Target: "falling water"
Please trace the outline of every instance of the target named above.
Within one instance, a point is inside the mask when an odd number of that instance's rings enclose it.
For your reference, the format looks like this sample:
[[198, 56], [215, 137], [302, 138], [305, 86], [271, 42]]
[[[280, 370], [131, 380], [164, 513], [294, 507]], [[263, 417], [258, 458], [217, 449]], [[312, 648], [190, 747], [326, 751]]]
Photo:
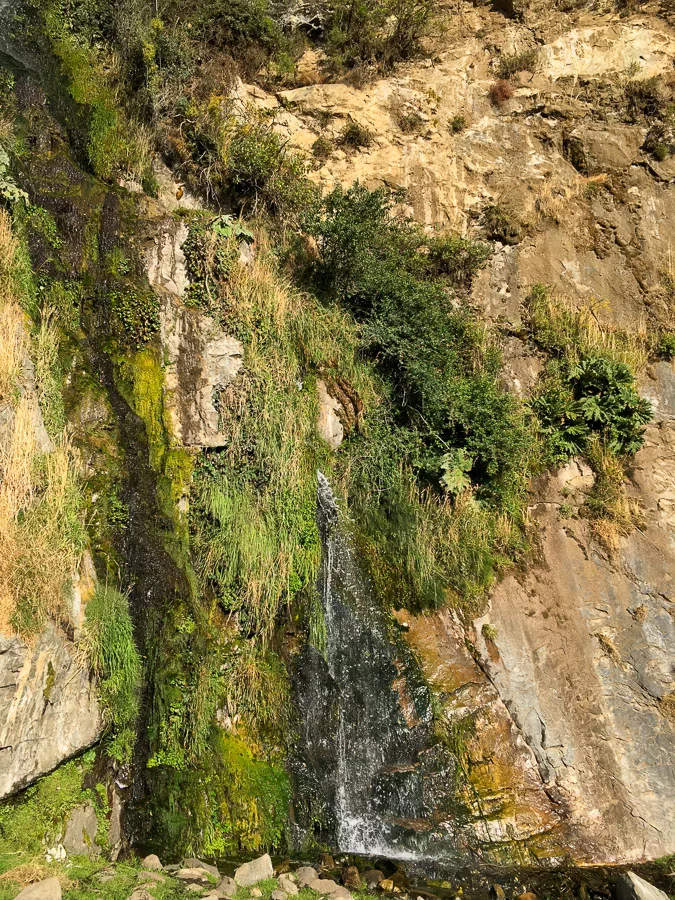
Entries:
[[318, 517], [324, 550], [318, 587], [325, 621], [326, 638], [324, 655], [310, 649], [299, 667], [299, 701], [303, 714], [303, 748], [297, 769], [305, 793], [309, 787], [314, 800], [309, 814], [329, 822], [333, 842], [345, 852], [412, 860], [438, 854], [438, 840], [449, 839], [434, 823], [433, 814], [438, 811], [439, 783], [443, 784], [441, 795], [454, 786], [454, 759], [433, 744], [431, 703], [428, 688], [420, 676], [409, 649], [379, 605], [368, 579], [363, 575], [349, 532], [341, 525], [338, 505], [326, 477], [318, 475]]

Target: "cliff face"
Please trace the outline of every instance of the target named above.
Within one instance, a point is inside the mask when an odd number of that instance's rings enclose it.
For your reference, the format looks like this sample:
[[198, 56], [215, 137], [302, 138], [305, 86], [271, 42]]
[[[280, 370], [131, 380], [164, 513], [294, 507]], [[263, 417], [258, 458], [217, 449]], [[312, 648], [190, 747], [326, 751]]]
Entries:
[[[665, 84], [674, 76], [675, 30], [655, 5], [624, 15], [532, 5], [510, 18], [486, 7], [461, 4], [427, 45], [428, 59], [402, 64], [392, 75], [358, 87], [324, 82], [318, 53], [309, 50], [295, 69], [299, 86], [271, 91], [237, 82], [237, 100], [267, 110], [276, 131], [298, 152], [310, 152], [320, 133], [329, 147], [310, 175], [323, 189], [355, 183], [406, 189], [405, 210], [423, 225], [491, 238], [494, 253], [473, 282], [470, 304], [480, 320], [496, 327], [505, 351], [504, 384], [527, 400], [546, 361], [527, 330], [525, 301], [535, 284], [551, 285], [555, 304], [587, 309], [608, 335], [617, 327], [635, 335], [675, 327], [675, 156], [645, 150], [650, 125], [627, 102], [630, 83], [655, 77]], [[415, 615], [404, 608], [394, 610], [415, 662], [387, 650], [385, 672], [401, 666], [391, 686], [417, 754], [442, 734], [447, 753], [428, 822], [463, 850], [504, 858], [623, 862], [673, 853], [675, 777], [674, 590], [675, 552], [675, 372], [672, 361], [644, 366], [640, 391], [653, 402], [654, 417], [628, 472], [627, 496], [639, 509], [633, 529], [602, 542], [582, 511], [596, 476], [580, 459], [534, 481], [527, 501], [535, 551], [492, 590], [486, 613], [471, 624], [448, 609]], [[88, 217], [100, 216], [94, 241], [102, 260], [117, 254], [108, 273], [88, 264], [104, 286], [85, 298], [85, 333], [74, 359], [106, 384], [102, 428], [87, 420], [81, 442], [94, 492], [97, 467], [109, 466], [131, 516], [114, 537], [114, 557], [132, 589], [137, 630], [144, 634], [155, 696], [140, 724], [143, 761], [137, 782], [191, 811], [203, 800], [200, 781], [205, 771], [182, 754], [186, 733], [197, 749], [216, 718], [219, 789], [228, 796], [235, 764], [248, 793], [231, 801], [257, 810], [264, 786], [269, 840], [278, 840], [287, 800], [285, 780], [258, 758], [258, 740], [249, 738], [242, 698], [212, 701], [218, 676], [237, 677], [232, 659], [243, 661], [265, 685], [277, 671], [246, 657], [255, 629], [240, 611], [216, 610], [219, 581], [213, 577], [202, 597], [188, 543], [226, 513], [201, 508], [195, 527], [192, 466], [201, 453], [228, 447], [245, 409], [271, 387], [250, 375], [243, 341], [280, 325], [293, 301], [279, 293], [269, 322], [257, 308], [235, 336], [189, 296], [187, 225], [171, 212], [200, 205], [158, 167], [159, 201], [136, 197], [135, 215], [119, 212], [129, 196], [84, 175], [70, 156], [55, 164], [67, 137], [45, 123], [35, 145], [63, 181], [53, 190], [40, 188], [40, 173], [28, 162], [23, 173], [33, 201], [53, 212], [68, 249], [84, 235]], [[0, 761], [11, 755], [0, 782], [0, 797], [10, 794], [98, 739], [102, 723], [89, 678], [74, 662], [72, 643], [49, 626], [32, 645], [0, 638]], [[278, 357], [274, 386], [311, 384], [317, 396], [306, 403], [331, 449], [336, 452], [362, 412], [358, 395], [351, 421], [313, 364], [288, 381], [295, 357]], [[126, 253], [133, 264], [134, 289], [147, 278], [156, 302], [148, 347], [121, 342], [125, 330], [100, 298], [119, 298], [119, 261]], [[275, 646], [290, 669], [296, 660], [296, 625], [309, 613], [295, 609], [286, 617], [277, 611]], [[406, 692], [420, 671], [431, 691], [422, 738], [414, 709], [406, 721]], [[508, 89], [497, 87], [500, 59], [518, 59], [528, 69], [510, 73]], [[79, 217], [62, 210], [62, 196], [81, 181], [84, 186], [72, 202]], [[364, 129], [360, 147], [341, 139], [349, 122]], [[253, 435], [239, 464], [245, 477], [258, 449]], [[245, 270], [255, 255], [244, 242], [235, 263]], [[191, 732], [179, 730], [195, 708], [202, 717]], [[257, 366], [275, 345], [253, 343]], [[69, 411], [77, 430], [84, 404], [75, 399]], [[283, 420], [286, 432], [296, 428], [305, 407]], [[308, 545], [313, 539], [313, 510], [302, 525]], [[124, 472], [106, 440], [123, 446]], [[219, 667], [204, 662], [217, 643]], [[255, 489], [268, 480], [267, 459]], [[387, 771], [392, 784], [403, 770]]]
[[[590, 304], [602, 324], [639, 332], [652, 323], [672, 328], [675, 311], [670, 283], [672, 245], [675, 240], [675, 156], [659, 161], [644, 150], [647, 125], [628, 121], [618, 96], [630, 77], [673, 79], [675, 31], [645, 6], [643, 14], [623, 16], [530, 9], [519, 23], [483, 8], [465, 9], [429, 49], [430, 60], [405, 66], [393, 77], [358, 89], [339, 84], [314, 84], [279, 93], [278, 125], [298, 147], [309, 147], [315, 137], [307, 128], [324, 114], [334, 138], [350, 119], [371, 130], [372, 144], [357, 151], [336, 150], [315, 176], [325, 186], [355, 181], [406, 188], [412, 214], [426, 225], [450, 225], [470, 235], [485, 204], [504, 203], [513, 223], [513, 239], [502, 242], [475, 284], [472, 297], [477, 310], [504, 329], [508, 374], [513, 391], [527, 396], [541, 368], [540, 357], [520, 335], [524, 315], [523, 301], [535, 283], [548, 283], [575, 306]], [[641, 506], [642, 523], [610, 553], [597, 544], [578, 511], [594, 482], [593, 472], [576, 462], [532, 486], [530, 510], [541, 544], [539, 559], [527, 573], [508, 575], [493, 593], [487, 615], [475, 622], [476, 662], [465, 652], [461, 632], [444, 614], [414, 621], [409, 637], [432, 683], [446, 698], [445, 714], [450, 721], [478, 711], [478, 727], [467, 751], [495, 840], [543, 832], [556, 836], [546, 852], [568, 851], [585, 861], [632, 860], [672, 853], [673, 811], [673, 609], [675, 461], [672, 454], [675, 377], [672, 364], [659, 362], [643, 375], [642, 391], [654, 404], [655, 416], [630, 472], [629, 495]], [[489, 98], [494, 54], [537, 48], [536, 70], [517, 76], [514, 94], [497, 107]], [[496, 774], [507, 757], [511, 775], [500, 784]], [[451, 119], [464, 115], [466, 128], [452, 134]], [[412, 135], [400, 122], [411, 113], [416, 117]], [[480, 631], [485, 624], [497, 630], [490, 641]], [[275, 106], [274, 98], [255, 96], [255, 102]]]

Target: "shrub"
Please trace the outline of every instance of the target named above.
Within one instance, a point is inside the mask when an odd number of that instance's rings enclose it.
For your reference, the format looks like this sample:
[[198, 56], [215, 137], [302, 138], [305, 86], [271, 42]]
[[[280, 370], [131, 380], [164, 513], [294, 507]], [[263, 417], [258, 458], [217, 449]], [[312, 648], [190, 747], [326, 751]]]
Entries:
[[139, 698], [142, 670], [140, 657], [135, 644], [127, 597], [113, 588], [99, 584], [86, 607], [86, 617], [82, 632], [81, 646], [98, 681], [98, 691], [110, 731], [108, 750], [111, 756], [121, 762], [130, 762], [135, 740], [135, 729], [139, 708]]
[[663, 358], [667, 360], [672, 360], [675, 356], [675, 332], [670, 331], [668, 332], [662, 332], [658, 339], [657, 352]]
[[660, 76], [653, 76], [647, 79], [637, 80], [629, 80], [624, 87], [624, 95], [628, 115], [631, 121], [636, 122], [646, 120], [664, 118], [666, 110], [666, 100], [661, 81]]
[[453, 117], [449, 120], [449, 125], [450, 131], [454, 134], [460, 133], [466, 129], [468, 124], [465, 116], [460, 114]]
[[386, 70], [401, 60], [409, 58], [417, 54], [434, 15], [434, 4], [429, 0], [375, 0], [369, 3], [362, 0], [339, 0], [332, 7], [326, 30], [326, 47], [335, 64], [349, 68], [365, 64], [375, 64]]
[[437, 277], [447, 277], [452, 284], [458, 287], [469, 288], [475, 275], [487, 262], [492, 254], [492, 249], [488, 244], [471, 240], [454, 235], [436, 237], [430, 241], [428, 254], [431, 274]]
[[372, 134], [368, 128], [354, 121], [350, 121], [344, 128], [340, 135], [339, 141], [341, 145], [357, 149], [364, 147], [366, 148], [372, 145]]
[[506, 83], [518, 73], [522, 71], [535, 72], [538, 60], [538, 51], [533, 49], [518, 53], [508, 54], [504, 54], [499, 57], [496, 68], [496, 73], [499, 80]]
[[484, 228], [488, 239], [498, 240], [503, 243], [512, 245], [520, 242], [521, 229], [512, 212], [501, 202], [486, 205], [482, 210], [480, 217], [480, 223]]
[[666, 121], [654, 123], [650, 128], [646, 136], [642, 147], [646, 152], [651, 153], [658, 161], [663, 161], [675, 152], [675, 113], [671, 112], [668, 116]]
[[333, 150], [333, 145], [331, 141], [323, 136], [319, 136], [313, 144], [312, 147], [312, 153], [317, 159], [324, 160], [329, 158]]
[[512, 84], [507, 80], [500, 79], [493, 83], [489, 90], [489, 97], [494, 106], [500, 107], [513, 96], [514, 90]]

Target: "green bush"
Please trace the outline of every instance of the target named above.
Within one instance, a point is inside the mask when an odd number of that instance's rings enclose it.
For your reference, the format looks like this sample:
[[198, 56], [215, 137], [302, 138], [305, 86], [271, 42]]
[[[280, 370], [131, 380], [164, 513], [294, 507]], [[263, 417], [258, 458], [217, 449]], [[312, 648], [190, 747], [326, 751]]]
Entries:
[[518, 53], [506, 54], [501, 55], [498, 60], [496, 70], [497, 78], [508, 81], [514, 77], [519, 72], [524, 71], [535, 72], [538, 60], [538, 51], [534, 49]]
[[662, 332], [658, 340], [658, 354], [666, 360], [672, 360], [675, 356], [675, 332]]
[[98, 679], [98, 692], [107, 718], [110, 731], [108, 749], [111, 756], [121, 762], [129, 762], [134, 747], [136, 722], [138, 715], [142, 669], [141, 660], [135, 644], [127, 597], [111, 587], [98, 585], [94, 595], [87, 605], [82, 637], [82, 645], [93, 671]]
[[599, 357], [590, 356], [571, 366], [560, 364], [550, 367], [540, 390], [533, 399], [532, 404], [548, 442], [550, 456], [553, 462], [561, 462], [574, 455], [587, 454], [592, 440], [598, 440], [617, 456], [631, 456], [639, 450], [643, 443], [644, 427], [651, 417], [651, 405], [638, 394], [633, 374], [627, 365]]
[[332, 6], [326, 32], [326, 47], [335, 65], [351, 68], [365, 64], [375, 64], [386, 70], [401, 60], [412, 57], [420, 51], [422, 40], [428, 30], [436, 8], [430, 0], [375, 0], [371, 3], [364, 0], [339, 0]]
[[659, 76], [653, 76], [647, 79], [635, 80], [629, 80], [624, 87], [624, 96], [629, 119], [634, 122], [664, 118], [667, 108], [667, 102], [663, 88], [662, 82]]

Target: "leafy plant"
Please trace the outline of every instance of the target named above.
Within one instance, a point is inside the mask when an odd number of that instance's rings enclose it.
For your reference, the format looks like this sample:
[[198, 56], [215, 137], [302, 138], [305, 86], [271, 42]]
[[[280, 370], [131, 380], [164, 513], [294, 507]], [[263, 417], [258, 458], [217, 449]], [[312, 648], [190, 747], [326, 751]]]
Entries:
[[14, 204], [22, 201], [27, 204], [29, 200], [27, 193], [18, 187], [11, 173], [11, 165], [9, 156], [5, 150], [0, 145], [0, 197], [9, 203]]
[[474, 463], [474, 459], [468, 455], [465, 449], [461, 448], [449, 452], [440, 458], [440, 466], [443, 473], [440, 479], [441, 485], [446, 492], [453, 497], [462, 493], [470, 487], [471, 483], [469, 474]]
[[507, 81], [522, 71], [535, 72], [538, 60], [538, 49], [531, 49], [519, 53], [515, 52], [511, 54], [502, 54], [497, 61], [496, 71], [498, 79]]

